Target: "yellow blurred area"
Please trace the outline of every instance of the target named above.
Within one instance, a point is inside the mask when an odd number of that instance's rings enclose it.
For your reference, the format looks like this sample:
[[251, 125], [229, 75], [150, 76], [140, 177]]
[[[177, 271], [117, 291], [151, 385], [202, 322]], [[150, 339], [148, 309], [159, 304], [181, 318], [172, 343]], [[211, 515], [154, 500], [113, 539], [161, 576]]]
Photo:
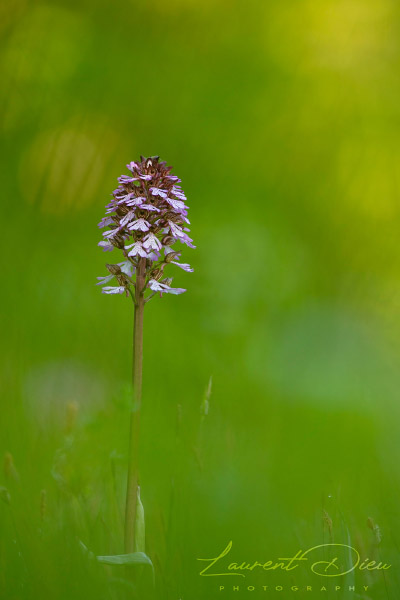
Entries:
[[[28, 202], [36, 204], [45, 214], [61, 215], [68, 212], [86, 209], [89, 204], [98, 199], [102, 172], [107, 166], [117, 145], [122, 146], [119, 135], [103, 115], [93, 115], [87, 116], [81, 115], [70, 121], [65, 127], [41, 133], [31, 143], [20, 163], [20, 190], [22, 195]], [[27, 177], [30, 183], [26, 185]]]
[[7, 28], [15, 22], [23, 13], [26, 9], [29, 0], [7, 0], [0, 3], [0, 32], [7, 31]]
[[398, 200], [400, 191], [399, 165], [400, 161], [400, 142], [387, 131], [384, 138], [381, 131], [378, 136], [366, 134], [366, 140], [354, 139], [345, 140], [338, 157], [338, 182], [342, 191], [337, 197], [340, 210], [346, 210], [355, 217], [367, 218], [378, 226], [389, 222], [399, 215], [399, 204]]
[[232, 9], [232, 3], [227, 0], [202, 0], [200, 3], [199, 0], [173, 0], [166, 2], [162, 0], [152, 0], [148, 4], [154, 9], [162, 13], [168, 13], [185, 10], [184, 11], [193, 12], [197, 15], [206, 13], [217, 14], [221, 11]]
[[2, 80], [0, 95], [2, 128], [6, 133], [19, 127], [29, 112], [41, 111], [41, 120], [52, 114], [59, 112], [60, 108], [51, 96], [55, 93], [59, 95], [63, 86], [68, 86], [78, 69], [91, 41], [92, 34], [90, 22], [85, 16], [65, 7], [43, 3], [26, 3], [21, 0], [15, 3], [5, 2], [2, 9], [4, 17], [3, 24], [9, 23], [5, 46], [0, 59], [0, 69]]
[[291, 65], [301, 63], [302, 68], [309, 71], [326, 68], [349, 73], [353, 77], [368, 77], [373, 70], [385, 68], [385, 61], [389, 61], [398, 49], [398, 45], [392, 33], [393, 23], [398, 11], [398, 4], [390, 0], [325, 0], [321, 2], [308, 0], [300, 2], [266, 3], [266, 13], [267, 32], [266, 41], [267, 51], [281, 61]]
[[3, 57], [2, 64], [5, 76], [9, 78], [10, 84], [21, 85], [32, 81], [36, 83], [57, 84], [69, 78], [74, 72], [79, 64], [83, 46], [90, 41], [91, 31], [90, 22], [78, 13], [65, 7], [43, 3], [35, 5], [31, 3], [15, 23]]

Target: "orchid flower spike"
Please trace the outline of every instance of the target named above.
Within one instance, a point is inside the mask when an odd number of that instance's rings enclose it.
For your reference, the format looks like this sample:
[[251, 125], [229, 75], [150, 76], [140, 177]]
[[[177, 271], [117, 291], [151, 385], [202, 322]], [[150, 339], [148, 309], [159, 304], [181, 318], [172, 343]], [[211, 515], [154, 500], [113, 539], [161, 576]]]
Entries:
[[[140, 264], [141, 282], [141, 293], [149, 292], [148, 299], [158, 293], [182, 294], [186, 289], [171, 287], [171, 278], [166, 278], [164, 270], [169, 264], [173, 264], [188, 272], [194, 271], [188, 263], [179, 263], [180, 252], [172, 248], [178, 242], [194, 249], [193, 241], [188, 234], [188, 208], [185, 195], [180, 185], [181, 180], [170, 172], [172, 168], [156, 156], [148, 158], [141, 157], [140, 162], [130, 162], [127, 167], [131, 174], [118, 177], [119, 186], [113, 191], [111, 201], [106, 207], [106, 215], [98, 225], [103, 231], [103, 240], [98, 244], [105, 251], [120, 250], [125, 258], [121, 263], [105, 265], [110, 274], [99, 278], [98, 285], [103, 286], [102, 292], [106, 294], [125, 294], [135, 297], [136, 279]], [[114, 285], [107, 285], [114, 279]]]

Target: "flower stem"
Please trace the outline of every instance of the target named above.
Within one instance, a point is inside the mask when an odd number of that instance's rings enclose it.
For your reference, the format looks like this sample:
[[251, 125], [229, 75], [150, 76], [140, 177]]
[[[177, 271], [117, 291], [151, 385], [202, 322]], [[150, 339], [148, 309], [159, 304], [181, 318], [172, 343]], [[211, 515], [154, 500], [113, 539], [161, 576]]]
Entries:
[[134, 552], [135, 544], [135, 527], [138, 480], [138, 459], [141, 403], [142, 397], [142, 372], [143, 350], [143, 318], [145, 301], [144, 296], [146, 269], [146, 258], [141, 258], [137, 267], [136, 282], [134, 301], [135, 306], [134, 317], [133, 344], [133, 400], [130, 418], [130, 430], [128, 464], [128, 473], [126, 499], [125, 526], [125, 552], [130, 553]]

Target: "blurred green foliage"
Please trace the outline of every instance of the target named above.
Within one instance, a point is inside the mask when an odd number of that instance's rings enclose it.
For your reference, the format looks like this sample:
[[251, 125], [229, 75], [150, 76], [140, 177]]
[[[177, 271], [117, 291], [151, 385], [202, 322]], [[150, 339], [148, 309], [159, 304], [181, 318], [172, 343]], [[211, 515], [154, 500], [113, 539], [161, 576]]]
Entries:
[[[159, 0], [124, 2], [6, 0], [1, 9], [2, 54], [0, 58], [3, 204], [2, 383], [0, 450], [5, 457], [0, 504], [0, 598], [40, 600], [153, 597], [144, 566], [132, 575], [118, 567], [98, 565], [91, 555], [121, 554], [130, 390], [132, 310], [130, 299], [102, 296], [94, 284], [109, 259], [96, 245], [101, 236], [96, 226], [125, 163], [142, 155], [160, 154], [181, 178], [191, 206], [192, 233], [198, 248], [183, 255], [195, 268], [194, 274], [176, 273], [175, 284], [188, 288], [186, 295], [152, 300], [145, 313], [144, 397], [141, 448], [141, 488], [146, 517], [147, 551], [156, 568], [156, 597], [171, 600], [223, 597], [214, 578], [200, 578], [198, 557], [213, 557], [233, 539], [236, 560], [268, 560], [331, 540], [345, 544], [350, 539], [364, 556], [377, 557], [395, 566], [385, 574], [356, 575], [359, 598], [399, 598], [399, 397], [400, 320], [399, 173], [400, 144], [399, 5], [395, 0], [248, 0]], [[290, 577], [266, 573], [247, 577], [249, 584], [291, 584]], [[202, 418], [201, 402], [212, 374], [213, 386], [208, 415]], [[295, 581], [300, 586], [320, 584], [303, 570]], [[381, 542], [367, 524], [368, 517], [380, 526]]]

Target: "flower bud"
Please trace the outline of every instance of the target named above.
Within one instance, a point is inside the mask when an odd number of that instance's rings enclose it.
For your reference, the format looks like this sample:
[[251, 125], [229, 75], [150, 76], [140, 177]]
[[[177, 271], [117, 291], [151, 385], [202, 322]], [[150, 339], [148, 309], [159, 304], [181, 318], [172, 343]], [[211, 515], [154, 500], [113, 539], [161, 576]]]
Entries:
[[162, 238], [162, 243], [164, 246], [168, 246], [175, 241], [173, 237], [168, 235], [167, 235]]
[[180, 215], [173, 213], [168, 219], [173, 222], [177, 224], [183, 223], [183, 221]]
[[121, 217], [128, 213], [130, 211], [130, 207], [122, 205], [119, 205], [115, 211], [116, 215], [119, 217]]
[[179, 253], [175, 252], [171, 252], [166, 255], [164, 260], [166, 263], [170, 263], [178, 257]]
[[120, 286], [128, 287], [130, 284], [130, 282], [128, 278], [124, 273], [120, 272], [119, 274], [116, 274], [116, 278]]
[[150, 273], [150, 275], [151, 279], [155, 279], [157, 282], [162, 277], [163, 273], [163, 268], [162, 264], [161, 267], [156, 269], [153, 269]]
[[110, 239], [111, 244], [116, 247], [121, 249], [125, 247], [124, 246], [125, 242], [124, 237], [119, 234], [113, 235]]
[[120, 274], [121, 270], [119, 265], [111, 264], [106, 264], [106, 267], [109, 272], [114, 275]]

